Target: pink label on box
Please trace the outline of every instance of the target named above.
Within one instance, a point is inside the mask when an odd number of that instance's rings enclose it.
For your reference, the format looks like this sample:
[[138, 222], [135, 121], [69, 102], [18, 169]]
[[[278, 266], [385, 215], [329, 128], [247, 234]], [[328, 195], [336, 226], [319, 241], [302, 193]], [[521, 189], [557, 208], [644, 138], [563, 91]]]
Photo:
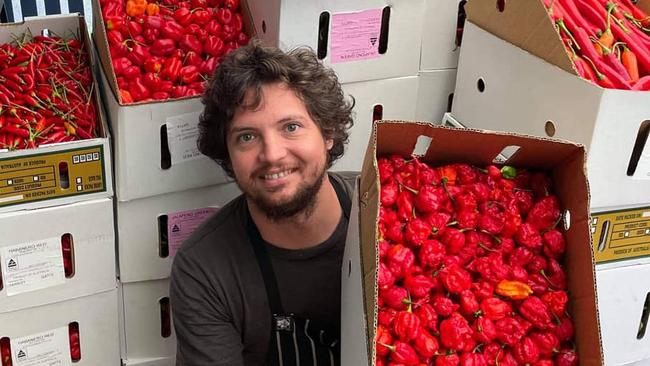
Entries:
[[382, 14], [382, 9], [372, 9], [358, 12], [333, 14], [332, 18], [331, 35], [331, 64], [337, 63], [370, 59], [379, 57], [378, 47], [381, 28]]
[[168, 237], [169, 253], [170, 257], [174, 257], [176, 251], [180, 248], [183, 243], [204, 220], [219, 209], [215, 207], [207, 207], [198, 209], [184, 211], [168, 214]]

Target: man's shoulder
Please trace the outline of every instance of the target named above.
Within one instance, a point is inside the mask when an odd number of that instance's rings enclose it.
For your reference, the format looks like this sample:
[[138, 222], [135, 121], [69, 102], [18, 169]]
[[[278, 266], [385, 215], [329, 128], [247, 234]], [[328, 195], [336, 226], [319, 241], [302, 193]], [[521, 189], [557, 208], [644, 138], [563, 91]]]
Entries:
[[354, 192], [356, 179], [360, 174], [359, 172], [347, 171], [341, 171], [337, 172], [329, 172], [330, 176], [340, 183], [341, 183], [347, 194], [351, 197]]
[[205, 220], [185, 241], [179, 250], [179, 254], [183, 255], [200, 256], [211, 250], [221, 251], [225, 246], [234, 244], [232, 238], [240, 236], [240, 233], [244, 233], [245, 205], [245, 198], [241, 195], [231, 201]]

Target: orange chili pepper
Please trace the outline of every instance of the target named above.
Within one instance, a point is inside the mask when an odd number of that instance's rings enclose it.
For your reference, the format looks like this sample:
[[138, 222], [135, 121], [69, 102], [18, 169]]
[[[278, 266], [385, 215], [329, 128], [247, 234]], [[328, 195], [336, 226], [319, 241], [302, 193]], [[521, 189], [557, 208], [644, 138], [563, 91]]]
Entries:
[[119, 93], [120, 99], [121, 102], [125, 104], [133, 103], [134, 101], [129, 91], [121, 89], [120, 89]]
[[76, 130], [74, 126], [68, 122], [64, 122], [64, 125], [69, 136], [70, 135], [76, 135]]
[[627, 70], [630, 77], [630, 82], [634, 82], [638, 81], [640, 77], [639, 72], [638, 64], [636, 56], [629, 48], [623, 46], [623, 51], [621, 55], [621, 61], [626, 70]]
[[518, 300], [524, 299], [534, 292], [533, 291], [530, 286], [522, 282], [518, 281], [503, 280], [498, 283], [495, 289], [495, 292], [500, 295], [511, 299]]
[[159, 14], [160, 13], [160, 9], [158, 5], [154, 3], [148, 3], [146, 7], [146, 14], [150, 16]]
[[145, 0], [128, 0], [126, 4], [126, 11], [127, 15], [132, 16], [138, 16], [144, 14], [147, 6], [147, 1]]

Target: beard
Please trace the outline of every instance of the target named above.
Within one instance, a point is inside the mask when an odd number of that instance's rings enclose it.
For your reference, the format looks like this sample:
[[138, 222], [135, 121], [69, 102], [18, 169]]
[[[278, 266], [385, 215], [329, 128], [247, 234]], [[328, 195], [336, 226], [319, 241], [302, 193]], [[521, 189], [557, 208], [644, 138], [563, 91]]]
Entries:
[[238, 186], [244, 193], [245, 197], [249, 200], [271, 221], [278, 222], [295, 217], [301, 213], [307, 218], [311, 216], [317, 200], [318, 193], [320, 190], [327, 171], [326, 167], [321, 167], [312, 183], [304, 182], [299, 185], [295, 194], [287, 200], [280, 202], [276, 202], [268, 199], [261, 194], [257, 194], [251, 191], [247, 191], [237, 182]]

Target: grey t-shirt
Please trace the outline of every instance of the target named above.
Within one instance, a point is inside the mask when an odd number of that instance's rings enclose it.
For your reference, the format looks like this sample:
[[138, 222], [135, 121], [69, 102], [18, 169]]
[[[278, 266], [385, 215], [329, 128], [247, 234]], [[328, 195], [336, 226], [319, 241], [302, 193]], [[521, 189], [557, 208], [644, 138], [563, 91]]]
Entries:
[[[177, 365], [190, 366], [216, 366], [220, 365], [239, 366], [256, 366], [264, 364], [271, 336], [271, 315], [263, 280], [246, 229], [246, 223], [249, 218], [245, 198], [240, 196], [229, 203], [197, 229], [176, 254], [172, 268], [170, 294], [177, 340]], [[330, 239], [314, 247], [303, 250], [288, 250], [266, 244], [276, 277], [285, 313], [293, 313], [302, 318], [309, 319], [311, 329], [339, 338], [340, 328], [340, 301], [341, 265], [347, 229], [347, 218], [343, 215]], [[330, 173], [330, 177], [351, 197], [355, 175]]]

